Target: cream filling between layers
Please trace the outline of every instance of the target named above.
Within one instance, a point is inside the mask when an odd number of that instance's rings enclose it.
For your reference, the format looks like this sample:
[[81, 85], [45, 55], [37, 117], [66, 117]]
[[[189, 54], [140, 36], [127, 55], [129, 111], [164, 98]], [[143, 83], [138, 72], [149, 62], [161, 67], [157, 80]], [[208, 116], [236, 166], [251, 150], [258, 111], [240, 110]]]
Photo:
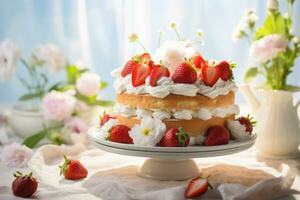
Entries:
[[114, 112], [117, 114], [122, 115], [126, 117], [136, 117], [140, 119], [146, 116], [157, 118], [161, 120], [168, 119], [176, 119], [189, 120], [193, 118], [198, 118], [203, 120], [207, 120], [212, 118], [213, 117], [220, 117], [222, 118], [232, 114], [234, 114], [238, 115], [240, 111], [239, 106], [234, 104], [222, 107], [212, 108], [214, 109], [206, 108], [200, 108], [196, 111], [188, 110], [182, 109], [184, 110], [175, 110], [175, 109], [170, 112], [158, 109], [154, 109], [150, 110], [151, 109], [131, 108], [130, 106], [122, 104], [117, 104], [114, 109]]
[[155, 97], [160, 98], [164, 98], [170, 94], [174, 94], [186, 96], [196, 96], [197, 94], [201, 94], [208, 97], [212, 99], [220, 95], [227, 95], [231, 91], [236, 91], [237, 87], [235, 83], [231, 81], [224, 81], [221, 79], [218, 80], [213, 87], [207, 86], [199, 79], [195, 84], [190, 84], [174, 83], [171, 77], [161, 77], [157, 82], [157, 86], [153, 87], [149, 84], [149, 76], [146, 80], [145, 84], [137, 87], [133, 87], [131, 81], [131, 73], [125, 77], [121, 77], [120, 73], [122, 69], [117, 69], [112, 71], [111, 75], [116, 78], [114, 85], [115, 90], [119, 94], [123, 92], [126, 92], [130, 94], [148, 94]]

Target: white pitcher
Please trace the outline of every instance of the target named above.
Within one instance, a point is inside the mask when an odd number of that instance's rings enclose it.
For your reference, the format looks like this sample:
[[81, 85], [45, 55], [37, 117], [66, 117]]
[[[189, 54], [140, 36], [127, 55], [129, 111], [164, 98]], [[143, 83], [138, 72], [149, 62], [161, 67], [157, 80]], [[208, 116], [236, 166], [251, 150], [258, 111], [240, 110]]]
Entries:
[[261, 98], [261, 102], [256, 98], [251, 89], [248, 85], [244, 85], [240, 87], [240, 91], [242, 92], [246, 99], [250, 104], [252, 113], [257, 121], [256, 131], [258, 135], [257, 137], [256, 146], [259, 155], [265, 157], [278, 159], [291, 158], [297, 157], [299, 155], [298, 151], [300, 131], [299, 124], [299, 120], [297, 114], [297, 108], [300, 103], [300, 101], [295, 105], [293, 105], [293, 92], [274, 90], [258, 90], [258, 93]]

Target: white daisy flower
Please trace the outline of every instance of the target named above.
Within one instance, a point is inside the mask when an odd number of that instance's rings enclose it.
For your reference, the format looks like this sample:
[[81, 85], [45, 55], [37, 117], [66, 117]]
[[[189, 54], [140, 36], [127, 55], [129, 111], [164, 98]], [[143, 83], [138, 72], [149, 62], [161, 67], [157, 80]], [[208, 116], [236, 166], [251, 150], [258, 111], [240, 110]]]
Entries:
[[144, 117], [139, 125], [134, 125], [129, 133], [130, 137], [133, 139], [133, 143], [137, 145], [146, 146], [151, 147], [156, 145], [161, 140], [164, 135], [166, 131], [166, 127], [164, 123], [160, 120], [151, 118], [152, 117]]

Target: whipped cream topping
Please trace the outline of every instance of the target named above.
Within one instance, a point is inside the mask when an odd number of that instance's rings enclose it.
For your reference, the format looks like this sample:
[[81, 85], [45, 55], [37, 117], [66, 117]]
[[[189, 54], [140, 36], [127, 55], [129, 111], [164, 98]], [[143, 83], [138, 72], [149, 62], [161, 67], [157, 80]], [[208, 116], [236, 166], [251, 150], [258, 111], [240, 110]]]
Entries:
[[227, 123], [227, 127], [230, 131], [231, 135], [233, 136], [235, 140], [242, 141], [248, 140], [252, 137], [248, 134], [250, 133], [246, 131], [246, 127], [239, 122], [240, 121], [234, 120], [228, 120]]
[[131, 117], [135, 116], [141, 119], [146, 116], [148, 116], [162, 120], [167, 119], [178, 119], [189, 120], [193, 118], [193, 117], [198, 118], [203, 120], [207, 120], [213, 117], [226, 117], [227, 115], [234, 114], [239, 114], [239, 109], [238, 105], [232, 105], [211, 109], [205, 108], [201, 108], [195, 111], [183, 109], [184, 110], [173, 110], [169, 112], [162, 110], [156, 109], [150, 110], [138, 108], [137, 109], [129, 107], [129, 106], [121, 104], [117, 104], [114, 110], [116, 114], [118, 114], [123, 115], [127, 117]]
[[111, 73], [116, 79], [114, 83], [114, 87], [117, 93], [119, 94], [123, 92], [126, 92], [130, 94], [144, 94], [148, 93], [152, 96], [159, 98], [164, 98], [170, 94], [174, 94], [186, 96], [195, 96], [199, 93], [210, 98], [214, 98], [220, 95], [225, 95], [232, 91], [236, 92], [237, 88], [235, 83], [231, 81], [224, 81], [220, 78], [213, 87], [207, 86], [200, 80], [193, 84], [174, 83], [171, 77], [161, 77], [157, 82], [157, 86], [152, 87], [149, 82], [150, 78], [148, 77], [145, 82], [145, 84], [137, 87], [132, 87], [131, 77], [131, 73], [125, 77], [120, 77], [120, 69], [116, 69]]

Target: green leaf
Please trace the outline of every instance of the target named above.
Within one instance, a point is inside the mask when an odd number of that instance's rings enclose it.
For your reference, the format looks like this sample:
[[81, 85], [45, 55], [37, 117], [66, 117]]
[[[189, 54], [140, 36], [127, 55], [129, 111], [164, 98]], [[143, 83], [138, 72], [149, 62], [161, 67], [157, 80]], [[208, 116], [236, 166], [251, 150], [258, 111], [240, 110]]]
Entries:
[[285, 25], [284, 20], [280, 12], [276, 11], [269, 11], [266, 19], [263, 26], [259, 27], [256, 32], [256, 39], [259, 39], [267, 35], [274, 34], [285, 34]]
[[105, 107], [112, 106], [116, 103], [114, 101], [102, 100], [96, 100], [94, 104], [95, 105], [96, 105]]
[[108, 83], [103, 81], [100, 82], [100, 87], [99, 85], [100, 89], [105, 89], [103, 88], [107, 87]]
[[59, 91], [60, 86], [64, 83], [60, 82], [57, 82], [59, 83], [55, 83], [54, 85], [50, 86], [48, 90], [49, 92], [53, 90]]
[[298, 92], [296, 91], [300, 91], [300, 87], [298, 86], [290, 85], [286, 85], [284, 88], [284, 90]]
[[250, 83], [260, 72], [260, 71], [259, 67], [250, 67], [252, 68], [248, 68], [244, 76], [244, 80], [246, 83]]
[[23, 141], [23, 144], [30, 148], [33, 148], [46, 136], [48, 129], [45, 129], [27, 138]]
[[44, 94], [41, 90], [40, 92], [36, 93], [31, 94], [33, 93], [31, 93], [23, 95], [20, 97], [19, 96], [19, 100], [24, 101], [36, 98], [42, 98]]
[[75, 84], [77, 79], [80, 75], [80, 73], [77, 67], [78, 66], [73, 65], [69, 65], [69, 67], [68, 65], [66, 69], [67, 71], [67, 79], [70, 84]]

